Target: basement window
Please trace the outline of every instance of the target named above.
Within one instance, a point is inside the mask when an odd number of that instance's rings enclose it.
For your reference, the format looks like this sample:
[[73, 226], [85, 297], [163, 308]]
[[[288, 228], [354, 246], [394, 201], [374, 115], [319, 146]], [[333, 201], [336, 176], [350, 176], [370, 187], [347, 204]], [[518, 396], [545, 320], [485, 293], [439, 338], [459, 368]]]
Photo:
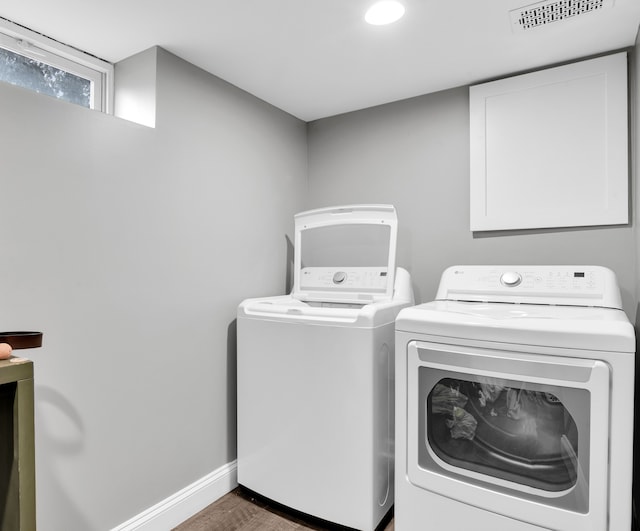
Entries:
[[4, 19], [0, 19], [0, 80], [21, 87], [87, 108], [105, 112], [111, 112], [112, 85], [113, 68], [111, 64]]

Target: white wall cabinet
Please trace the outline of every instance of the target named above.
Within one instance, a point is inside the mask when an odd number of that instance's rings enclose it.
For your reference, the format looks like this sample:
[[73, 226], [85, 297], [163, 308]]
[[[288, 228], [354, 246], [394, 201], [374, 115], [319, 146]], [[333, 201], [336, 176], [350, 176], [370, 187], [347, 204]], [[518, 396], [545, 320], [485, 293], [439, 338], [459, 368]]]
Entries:
[[479, 231], [621, 224], [628, 224], [628, 166], [627, 61], [626, 52], [607, 56], [470, 87], [470, 230]]

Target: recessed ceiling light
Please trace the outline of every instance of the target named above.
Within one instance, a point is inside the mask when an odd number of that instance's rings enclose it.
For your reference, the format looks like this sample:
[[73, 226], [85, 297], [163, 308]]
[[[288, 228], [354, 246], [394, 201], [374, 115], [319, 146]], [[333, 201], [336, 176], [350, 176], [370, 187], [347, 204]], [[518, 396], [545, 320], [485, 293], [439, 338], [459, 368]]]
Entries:
[[404, 15], [405, 9], [403, 5], [399, 2], [394, 0], [384, 0], [376, 3], [369, 8], [365, 15], [366, 22], [373, 25], [384, 25], [392, 23], [400, 19]]

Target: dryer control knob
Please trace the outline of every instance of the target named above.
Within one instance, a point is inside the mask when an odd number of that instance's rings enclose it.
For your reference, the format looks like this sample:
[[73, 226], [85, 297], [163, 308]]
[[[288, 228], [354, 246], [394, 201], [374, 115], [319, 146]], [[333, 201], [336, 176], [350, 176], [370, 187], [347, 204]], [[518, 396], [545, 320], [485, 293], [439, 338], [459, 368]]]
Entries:
[[509, 287], [513, 287], [518, 286], [522, 282], [522, 278], [520, 274], [516, 272], [505, 272], [500, 276], [500, 281], [504, 286]]
[[340, 284], [344, 282], [346, 280], [347, 276], [345, 272], [341, 271], [337, 272], [333, 275], [333, 280], [334, 284]]

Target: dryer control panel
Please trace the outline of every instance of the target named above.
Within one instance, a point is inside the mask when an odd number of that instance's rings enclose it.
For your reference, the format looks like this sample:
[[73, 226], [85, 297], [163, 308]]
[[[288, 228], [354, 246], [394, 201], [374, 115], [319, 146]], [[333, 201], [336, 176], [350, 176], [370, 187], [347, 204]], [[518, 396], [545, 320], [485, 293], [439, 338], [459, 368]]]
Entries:
[[502, 302], [606, 307], [622, 309], [619, 289], [614, 273], [609, 269], [597, 266], [455, 266], [447, 269], [443, 274], [437, 296], [437, 300], [462, 300], [492, 302]]
[[518, 287], [528, 290], [544, 289], [559, 293], [567, 292], [574, 293], [582, 292], [587, 293], [593, 293], [602, 289], [602, 276], [593, 270], [583, 268], [579, 270], [552, 270], [543, 272], [539, 271], [527, 271], [509, 270], [501, 273], [493, 272], [482, 279], [490, 287], [496, 281], [495, 275], [499, 274], [499, 283], [508, 288]]

